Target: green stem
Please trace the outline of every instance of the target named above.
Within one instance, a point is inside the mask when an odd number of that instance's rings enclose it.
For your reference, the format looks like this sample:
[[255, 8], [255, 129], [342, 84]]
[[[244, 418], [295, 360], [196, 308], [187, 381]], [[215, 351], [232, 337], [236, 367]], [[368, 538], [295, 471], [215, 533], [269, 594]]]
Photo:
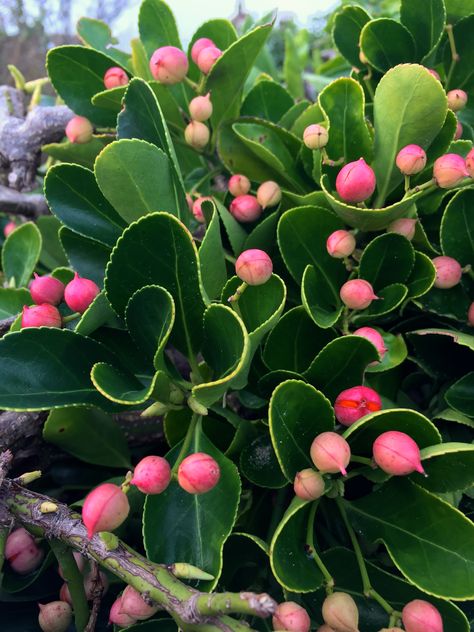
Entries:
[[189, 77], [185, 76], [184, 79], [185, 83], [191, 87], [194, 91], [198, 92], [199, 88], [198, 84], [190, 79]]
[[364, 81], [364, 82], [371, 97], [373, 103], [375, 95], [371, 82], [372, 76], [372, 72], [371, 72], [363, 77]]
[[55, 555], [61, 568], [65, 582], [67, 583], [73, 604], [73, 608], [75, 621], [75, 625], [77, 632], [83, 632], [89, 620], [90, 613], [84, 589], [84, 579], [78, 568], [71, 549], [60, 540], [52, 539], [49, 544]]
[[66, 316], [62, 318], [63, 324], [65, 324], [77, 319], [78, 318], [82, 315], [81, 314], [77, 312], [70, 315]]
[[406, 175], [404, 176], [405, 188], [405, 194], [407, 194], [409, 192], [410, 188], [410, 175]]
[[351, 332], [349, 332], [349, 327], [350, 317], [349, 319], [350, 312], [348, 307], [347, 306], [343, 308], [342, 317], [342, 322], [341, 327], [343, 335], [347, 335]]
[[436, 189], [438, 187], [437, 186], [433, 178], [432, 179], [420, 185], [413, 187], [413, 189], [407, 189], [404, 198], [405, 198], [420, 192], [420, 191], [431, 192], [431, 191]]
[[314, 544], [314, 525], [315, 517], [319, 502], [318, 500], [312, 502], [312, 504], [308, 519], [306, 534], [306, 542], [308, 549], [308, 553], [312, 558], [325, 578], [326, 590], [327, 594], [332, 594], [335, 582], [329, 571], [316, 551]]
[[445, 28], [448, 38], [451, 51], [451, 58], [452, 58], [446, 81], [446, 90], [449, 90], [450, 83], [454, 69], [456, 65], [460, 58], [457, 52], [453, 31], [453, 27], [451, 24], [447, 24]]
[[177, 472], [179, 465], [187, 453], [193, 439], [195, 430], [198, 423], [201, 419], [201, 416], [195, 413], [193, 414], [182, 445], [180, 451], [172, 469], [172, 474], [175, 474]]
[[373, 463], [372, 459], [366, 457], [362, 457], [354, 455], [351, 455], [351, 462], [360, 463], [364, 465], [366, 465], [373, 468]]
[[267, 533], [267, 541], [270, 541], [272, 538], [276, 528], [282, 516], [285, 503], [287, 495], [287, 489], [289, 489], [285, 486], [278, 490], [276, 496], [276, 500], [273, 508], [269, 526]]

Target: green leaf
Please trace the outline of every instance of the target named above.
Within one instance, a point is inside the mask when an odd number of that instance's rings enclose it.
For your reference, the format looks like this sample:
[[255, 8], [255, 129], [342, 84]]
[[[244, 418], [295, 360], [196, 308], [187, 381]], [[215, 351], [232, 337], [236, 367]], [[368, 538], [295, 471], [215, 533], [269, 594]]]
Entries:
[[67, 266], [68, 263], [59, 238], [59, 231], [61, 227], [61, 222], [55, 217], [51, 215], [40, 216], [36, 221], [36, 225], [41, 234], [42, 242], [42, 247], [39, 259], [39, 264], [49, 270], [62, 266]]
[[247, 238], [247, 234], [242, 226], [230, 213], [222, 203], [215, 199], [214, 203], [218, 211], [228, 237], [233, 252], [236, 257], [244, 250], [244, 244]]
[[470, 417], [474, 417], [474, 399], [473, 395], [474, 391], [474, 371], [466, 375], [459, 380], [448, 389], [445, 395], [445, 399], [450, 406], [456, 410]]
[[243, 102], [241, 110], [241, 116], [250, 116], [265, 119], [277, 123], [294, 104], [293, 99], [286, 89], [275, 81], [263, 80], [255, 84], [246, 96]]
[[24, 305], [31, 305], [33, 302], [29, 291], [24, 288], [19, 289], [7, 288], [0, 288], [0, 319], [3, 319], [15, 316], [21, 312]]
[[94, 332], [100, 327], [104, 325], [112, 327], [120, 327], [121, 325], [111, 306], [106, 297], [104, 292], [102, 290], [96, 297], [89, 307], [82, 315], [74, 329], [76, 332], [82, 335], [87, 336]]
[[436, 270], [430, 258], [426, 254], [416, 251], [415, 252], [415, 260], [413, 268], [409, 277], [406, 282], [408, 289], [408, 298], [417, 298], [427, 293], [432, 287], [436, 277]]
[[408, 288], [404, 285], [399, 283], [395, 283], [377, 291], [378, 300], [373, 300], [368, 308], [355, 314], [352, 320], [358, 326], [368, 323], [372, 323], [378, 318], [382, 317], [400, 307], [407, 296], [408, 292]]
[[244, 249], [251, 249], [255, 248], [263, 250], [271, 255], [276, 248], [276, 237], [277, 225], [279, 220], [280, 214], [279, 210], [276, 210], [262, 219], [246, 238]]
[[63, 226], [59, 234], [61, 243], [70, 264], [74, 270], [78, 272], [80, 276], [88, 278], [92, 280], [102, 288], [105, 270], [110, 254], [110, 248], [95, 240], [84, 237]]
[[141, 375], [139, 380], [135, 375], [126, 370], [104, 362], [95, 363], [91, 370], [91, 380], [98, 391], [106, 398], [113, 402], [120, 404], [137, 406], [143, 404], [149, 400], [154, 392], [157, 380], [165, 379], [164, 373], [157, 372], [153, 377], [149, 376]]
[[116, 363], [114, 356], [102, 345], [91, 339], [68, 330], [49, 328], [28, 328], [19, 332], [9, 334], [0, 340], [0, 366], [2, 377], [0, 384], [0, 407], [9, 410], [40, 410], [75, 405], [92, 405], [107, 410], [116, 410], [117, 406], [113, 406], [95, 390], [89, 376], [92, 365], [100, 361]]
[[7, 238], [4, 243], [2, 250], [2, 268], [7, 282], [13, 279], [16, 287], [26, 286], [30, 280], [39, 258], [42, 246], [42, 240], [40, 231], [33, 222], [27, 222], [16, 228]]
[[330, 402], [323, 394], [310, 385], [298, 380], [288, 380], [278, 385], [272, 395], [269, 406], [269, 422], [272, 441], [280, 466], [288, 480], [292, 482], [297, 472], [303, 469], [313, 466], [310, 456], [310, 447], [315, 437], [322, 432], [334, 430], [334, 413]]
[[404, 283], [408, 278], [413, 268], [415, 259], [415, 253], [412, 245], [406, 238], [401, 235], [394, 233], [386, 233], [379, 236], [372, 240], [369, 245], [365, 248], [360, 261], [359, 273], [360, 277], [370, 282], [376, 291], [394, 283]]
[[91, 171], [78, 165], [66, 164], [58, 164], [49, 169], [46, 176], [44, 186], [46, 199], [51, 210], [64, 225], [81, 235], [96, 240], [107, 246], [113, 246], [124, 229], [126, 224], [102, 194]]
[[422, 464], [427, 476], [416, 473], [411, 475], [413, 481], [430, 491], [437, 493], [446, 493], [465, 490], [474, 484], [474, 445], [463, 443], [443, 443], [438, 445], [426, 448], [421, 451]]
[[63, 162], [78, 164], [89, 169], [93, 169], [95, 160], [105, 146], [112, 141], [112, 136], [94, 136], [88, 143], [80, 144], [64, 141], [60, 143], [51, 143], [43, 146], [42, 151], [56, 160]]
[[272, 489], [277, 489], [285, 486], [287, 483], [285, 476], [282, 472], [276, 455], [269, 436], [266, 432], [255, 439], [243, 449], [240, 455], [240, 469], [243, 475], [252, 483], [261, 487]]
[[195, 353], [200, 349], [202, 337], [202, 321], [204, 306], [200, 286], [200, 278], [195, 245], [188, 231], [174, 216], [164, 213], [153, 213], [142, 218], [127, 228], [113, 250], [106, 272], [105, 286], [108, 299], [117, 313], [123, 314], [128, 301], [135, 291], [147, 285], [160, 285], [170, 292], [176, 304], [176, 320], [172, 336], [173, 343], [185, 353]]
[[325, 328], [330, 328], [337, 322], [343, 310], [343, 304], [339, 297], [335, 294], [334, 289], [319, 269], [315, 269], [313, 265], [308, 265], [303, 275], [301, 291], [302, 301], [305, 308], [318, 327]]
[[115, 127], [117, 118], [113, 112], [96, 107], [91, 102], [92, 97], [98, 92], [103, 91], [104, 87], [103, 76], [110, 67], [118, 65], [115, 60], [101, 52], [81, 46], [66, 45], [53, 48], [48, 52], [46, 60], [47, 72], [56, 91], [70, 108], [77, 114], [90, 119], [96, 126]]
[[[458, 21], [453, 27], [453, 35], [456, 46], [456, 51], [459, 56], [459, 60], [454, 65], [452, 72], [449, 72], [452, 61], [452, 56], [450, 47], [447, 40], [445, 44], [443, 57], [447, 77], [449, 74], [449, 81], [446, 86], [446, 90], [455, 89], [463, 89], [471, 93], [471, 81], [472, 69], [474, 61], [474, 52], [471, 43], [471, 36], [474, 23], [474, 16], [471, 11], [466, 11], [463, 18]], [[465, 2], [462, 9], [466, 9]]]
[[411, 33], [414, 40], [418, 59], [422, 60], [430, 55], [440, 42], [443, 34], [446, 20], [446, 12], [445, 5], [443, 0], [430, 0], [420, 3], [416, 0], [402, 0], [400, 10], [400, 18], [402, 23]]
[[138, 21], [140, 37], [149, 58], [158, 47], [170, 45], [181, 48], [181, 44], [174, 16], [169, 6], [161, 0], [145, 0], [141, 3]]
[[378, 360], [378, 353], [373, 345], [367, 340], [359, 336], [347, 335], [329, 342], [319, 353], [303, 375], [312, 384], [323, 392], [333, 402], [341, 391], [350, 387], [362, 384], [364, 372], [371, 362]]
[[466, 317], [471, 301], [469, 296], [462, 285], [462, 283], [448, 290], [433, 287], [425, 294], [414, 302], [425, 311], [457, 320], [461, 322], [466, 322]]
[[444, 254], [455, 258], [463, 267], [469, 265], [474, 266], [474, 218], [472, 213], [472, 209], [474, 202], [474, 189], [469, 188], [458, 191], [451, 199], [445, 209], [441, 223], [440, 234], [441, 245]]
[[123, 432], [111, 416], [96, 408], [80, 407], [69, 407], [65, 408], [58, 408], [50, 412], [43, 429], [43, 436], [44, 440], [71, 454], [84, 462], [107, 467], [131, 468], [130, 455], [126, 438]]
[[352, 522], [358, 532], [371, 541], [383, 541], [392, 560], [409, 581], [430, 594], [444, 598], [461, 599], [472, 599], [474, 592], [474, 528], [471, 522], [459, 511], [406, 479], [392, 479], [379, 489], [360, 500], [345, 504]]
[[372, 20], [363, 26], [360, 37], [360, 46], [371, 66], [383, 73], [387, 71], [394, 66], [413, 61], [415, 54], [415, 42], [409, 30], [400, 23], [395, 20], [388, 18], [381, 18]]
[[204, 92], [211, 92], [213, 100], [213, 113], [211, 119], [212, 126], [215, 131], [223, 121], [234, 118], [239, 112], [241, 91], [248, 75], [273, 26], [268, 24], [257, 27], [240, 38], [225, 50], [223, 54], [215, 63], [206, 78]]
[[131, 61], [130, 55], [116, 48], [112, 44], [117, 44], [117, 40], [113, 37], [109, 26], [104, 22], [97, 19], [85, 17], [81, 17], [78, 21], [76, 27], [78, 35], [84, 44], [104, 53], [116, 61], [120, 65], [128, 69]]
[[335, 45], [352, 66], [360, 68], [359, 47], [360, 36], [363, 26], [371, 20], [369, 15], [361, 6], [344, 6], [336, 14], [332, 34]]
[[114, 88], [108, 89], [98, 93], [92, 97], [92, 104], [97, 107], [106, 109], [111, 111], [118, 115], [122, 108], [123, 98], [127, 89], [127, 86], [119, 86]]
[[377, 87], [374, 100], [375, 154], [373, 166], [377, 181], [377, 195], [375, 207], [380, 207], [387, 197], [402, 180], [403, 176], [396, 166], [395, 162], [396, 156], [401, 148], [409, 144], [418, 144], [426, 150], [442, 128], [446, 117], [447, 107], [447, 99], [441, 83], [430, 74], [425, 67], [414, 64], [407, 64], [391, 69], [381, 80]]
[[197, 81], [201, 78], [201, 73], [197, 66], [191, 58], [191, 51], [194, 44], [200, 38], [210, 38], [220, 50], [224, 51], [239, 38], [232, 21], [220, 18], [216, 18], [207, 21], [200, 25], [190, 40], [188, 47], [188, 55], [190, 67], [189, 74], [190, 78]]
[[[240, 483], [238, 471], [235, 465], [219, 451], [214, 446], [198, 428], [183, 457], [196, 452], [206, 452], [218, 462], [221, 472], [219, 483], [209, 492], [198, 495], [187, 493], [174, 482], [161, 494], [148, 496], [146, 500], [143, 521], [143, 529], [145, 546], [149, 559], [164, 564], [171, 564], [181, 559], [213, 575], [215, 579], [211, 582], [200, 582], [199, 590], [210, 590], [217, 584], [222, 568], [222, 548], [233, 527], [236, 517], [240, 494]], [[179, 444], [169, 453], [168, 458], [172, 465], [175, 461], [181, 448]]]
[[400, 365], [407, 357], [407, 348], [404, 340], [401, 335], [394, 335], [387, 332], [379, 331], [383, 337], [384, 345], [387, 350], [381, 362], [377, 362], [374, 366], [369, 365], [367, 368], [367, 373], [378, 373], [390, 370], [395, 367]]
[[[224, 286], [227, 281], [227, 275], [225, 255], [222, 243], [219, 213], [213, 204], [212, 207], [212, 216], [207, 228], [200, 247], [198, 253], [203, 285], [207, 295], [212, 300], [217, 299], [220, 295]], [[205, 201], [204, 205], [208, 204]]]

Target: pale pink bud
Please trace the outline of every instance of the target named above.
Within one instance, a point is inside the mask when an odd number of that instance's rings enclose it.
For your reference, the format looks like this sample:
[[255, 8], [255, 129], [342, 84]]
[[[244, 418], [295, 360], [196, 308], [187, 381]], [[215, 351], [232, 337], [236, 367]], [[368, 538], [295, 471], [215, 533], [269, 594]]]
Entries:
[[306, 610], [295, 602], [289, 601], [279, 604], [273, 616], [272, 622], [274, 630], [282, 630], [294, 632], [309, 632], [311, 624], [310, 618]]
[[63, 601], [54, 601], [46, 604], [39, 604], [40, 612], [38, 619], [39, 626], [43, 632], [66, 632], [72, 621], [72, 610], [70, 605]]
[[330, 256], [341, 259], [351, 255], [355, 249], [356, 245], [356, 241], [354, 236], [351, 232], [341, 229], [331, 233], [327, 239], [326, 244], [327, 251]]
[[470, 177], [474, 179], [474, 148], [469, 151], [469, 152], [466, 157], [465, 162], [466, 168]]
[[468, 323], [469, 325], [474, 327], [474, 302], [472, 302], [468, 310]]
[[397, 155], [396, 160], [396, 164], [403, 175], [412, 175], [420, 173], [426, 165], [427, 157], [423, 148], [415, 144], [411, 144], [402, 148]]
[[[79, 571], [81, 573], [83, 572], [85, 565], [85, 559], [79, 552], [75, 551], [74, 550], [73, 555], [73, 556]], [[64, 580], [64, 575], [61, 567], [59, 564], [58, 568], [58, 572], [61, 578]]]
[[155, 50], [150, 60], [150, 69], [154, 78], [161, 83], [168, 85], [172, 85], [181, 82], [187, 74], [189, 65], [186, 54], [179, 48], [172, 46], [164, 46]]
[[193, 61], [197, 64], [198, 57], [200, 52], [204, 49], [208, 47], [215, 47], [214, 41], [208, 38], [199, 38], [193, 45], [191, 51], [191, 57]]
[[190, 455], [181, 462], [178, 469], [178, 483], [187, 492], [193, 494], [200, 494], [208, 492], [215, 487], [219, 480], [220, 476], [220, 468], [217, 462], [209, 455], [204, 453], [199, 452]]
[[212, 201], [212, 197], [206, 196], [201, 196], [195, 200], [192, 206], [192, 212], [196, 220], [201, 223], [204, 223], [205, 221], [204, 215], [202, 209], [202, 203], [206, 201]]
[[127, 627], [136, 624], [137, 620], [129, 615], [121, 612], [121, 597], [118, 597], [111, 607], [109, 615], [109, 624], [113, 624], [117, 625], [121, 627]]
[[210, 132], [208, 127], [204, 123], [197, 121], [192, 120], [186, 127], [184, 133], [186, 143], [194, 148], [199, 150], [204, 148], [208, 144], [210, 137]]
[[303, 139], [304, 143], [309, 149], [313, 150], [322, 149], [327, 145], [329, 137], [327, 129], [321, 125], [317, 124], [312, 124], [305, 128], [303, 135]]
[[460, 121], [458, 119], [457, 123], [454, 138], [454, 140], [459, 140], [462, 136], [463, 131], [463, 127]]
[[[355, 335], [366, 338], [368, 340], [375, 346], [379, 354], [380, 362], [386, 354], [387, 350], [382, 335], [376, 330], [370, 327], [362, 327], [353, 332], [353, 335]], [[378, 364], [376, 362], [372, 362], [369, 366]]]
[[5, 548], [5, 558], [9, 563], [13, 571], [19, 574], [28, 574], [37, 568], [41, 563], [44, 557], [44, 551], [37, 546], [36, 542], [31, 534], [23, 528], [19, 528], [9, 534], [6, 541]]
[[252, 195], [247, 194], [245, 195], [240, 195], [234, 198], [230, 205], [229, 209], [234, 218], [243, 223], [246, 223], [256, 221], [260, 216], [262, 212], [262, 209], [256, 197]]
[[91, 122], [87, 118], [80, 116], [75, 116], [66, 124], [65, 133], [68, 139], [71, 143], [82, 144], [89, 142], [92, 138], [93, 134], [93, 128]]
[[419, 447], [413, 439], [405, 433], [397, 431], [389, 431], [381, 434], [374, 442], [373, 447], [373, 457], [376, 464], [386, 473], [397, 476], [401, 476], [409, 474], [415, 471], [424, 474], [424, 470], [422, 466]]
[[367, 199], [373, 194], [376, 184], [375, 173], [362, 157], [357, 161], [351, 162], [345, 165], [339, 172], [336, 179], [336, 189], [341, 199], [347, 202], [354, 203], [361, 202]]
[[367, 308], [373, 300], [378, 299], [374, 292], [372, 285], [368, 282], [362, 279], [354, 279], [346, 282], [340, 289], [340, 297], [344, 304], [351, 309], [360, 310]]
[[12, 221], [10, 221], [5, 225], [3, 230], [5, 238], [9, 236], [17, 227], [16, 223]]
[[428, 72], [439, 81], [441, 81], [439, 73], [435, 70], [433, 69], [427, 68]]
[[234, 174], [229, 180], [228, 185], [228, 189], [231, 194], [235, 197], [247, 194], [250, 190], [251, 186], [250, 180], [246, 176], [239, 174]]
[[33, 300], [37, 305], [47, 303], [53, 305], [58, 305], [63, 298], [65, 287], [63, 283], [57, 279], [51, 276], [40, 276], [35, 273], [35, 278], [30, 285], [30, 292]]
[[141, 594], [131, 586], [127, 586], [124, 591], [121, 597], [121, 601], [120, 614], [125, 614], [137, 620], [144, 620], [154, 615], [159, 610], [159, 606], [152, 606], [146, 603]]
[[469, 177], [469, 173], [467, 170], [465, 161], [460, 155], [451, 153], [442, 156], [435, 161], [433, 167], [433, 176], [437, 185], [441, 188], [449, 188], [454, 187], [461, 183], [464, 178]]
[[53, 327], [60, 328], [62, 325], [62, 318], [57, 308], [52, 305], [44, 303], [43, 304], [30, 307], [26, 305], [23, 307], [21, 323], [21, 328], [34, 327]]
[[442, 618], [437, 608], [427, 601], [416, 599], [406, 604], [402, 611], [402, 620], [406, 632], [443, 632], [443, 623]]
[[336, 632], [334, 628], [333, 628], [327, 624], [324, 624], [318, 628], [317, 631], [318, 632]]
[[325, 489], [325, 483], [323, 478], [320, 473], [315, 471], [311, 468], [307, 468], [297, 473], [294, 480], [294, 491], [296, 496], [307, 501], [314, 500], [322, 496]]
[[126, 72], [122, 68], [118, 67], [110, 67], [106, 72], [104, 76], [104, 84], [106, 89], [114, 88], [126, 85], [129, 83], [129, 78]]
[[192, 99], [189, 104], [189, 110], [191, 118], [196, 121], [203, 122], [207, 120], [212, 116], [213, 108], [212, 103], [210, 99], [210, 92], [206, 96], [198, 96]]
[[210, 46], [201, 50], [198, 56], [197, 63], [198, 68], [202, 73], [207, 75], [217, 60], [222, 54], [221, 50], [215, 46]]
[[468, 99], [468, 94], [463, 90], [459, 89], [450, 90], [447, 94], [448, 107], [454, 112], [464, 109], [467, 103]]
[[75, 312], [84, 313], [96, 297], [100, 292], [100, 288], [91, 280], [79, 276], [77, 272], [76, 272], [73, 280], [67, 284], [64, 293], [64, 300], [70, 309]]
[[257, 200], [260, 205], [263, 209], [277, 205], [280, 202], [282, 195], [281, 189], [277, 183], [273, 181], [264, 181], [259, 187], [256, 194]]
[[82, 518], [87, 530], [87, 534], [90, 539], [96, 533], [102, 531], [112, 531], [122, 524], [127, 517], [130, 509], [128, 499], [120, 487], [111, 483], [104, 483], [92, 490], [87, 496], [84, 502], [82, 510]]
[[381, 399], [378, 393], [374, 390], [368, 387], [362, 386], [357, 386], [343, 390], [336, 398], [334, 406], [335, 415], [340, 424], [345, 426], [349, 426], [368, 414], [381, 410], [382, 406]]
[[325, 598], [322, 607], [322, 615], [325, 622], [330, 626], [334, 628], [339, 632], [358, 632], [359, 615], [356, 603], [352, 597], [346, 593], [340, 592], [335, 592]]
[[351, 451], [348, 443], [342, 436], [334, 432], [323, 432], [316, 437], [313, 441], [310, 450], [311, 459], [317, 468], [324, 473], [335, 473], [340, 472], [345, 476], [347, 473], [346, 468], [350, 461]]
[[410, 241], [412, 240], [415, 234], [417, 219], [401, 218], [392, 222], [387, 228], [387, 232], [391, 232], [399, 234], [403, 236]]
[[436, 270], [436, 276], [434, 286], [441, 289], [449, 289], [455, 286], [460, 282], [463, 272], [460, 264], [454, 259], [448, 256], [438, 256], [431, 260]]
[[261, 285], [267, 282], [270, 278], [272, 274], [273, 268], [272, 260], [264, 251], [257, 249], [250, 249], [241, 253], [236, 262], [235, 267], [236, 275], [243, 281], [250, 285]]
[[171, 479], [171, 469], [169, 463], [165, 458], [158, 456], [147, 456], [140, 461], [135, 467], [131, 484], [136, 485], [141, 492], [148, 494], [161, 494], [168, 486]]

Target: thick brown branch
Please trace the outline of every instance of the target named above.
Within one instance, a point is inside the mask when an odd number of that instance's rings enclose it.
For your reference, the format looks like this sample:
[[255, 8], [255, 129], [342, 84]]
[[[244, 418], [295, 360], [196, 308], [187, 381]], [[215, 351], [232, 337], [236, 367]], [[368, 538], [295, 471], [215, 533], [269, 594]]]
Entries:
[[35, 219], [39, 216], [49, 214], [49, 210], [43, 195], [39, 194], [29, 194], [16, 191], [5, 186], [0, 185], [0, 208], [2, 212], [12, 215], [20, 215], [30, 219]]

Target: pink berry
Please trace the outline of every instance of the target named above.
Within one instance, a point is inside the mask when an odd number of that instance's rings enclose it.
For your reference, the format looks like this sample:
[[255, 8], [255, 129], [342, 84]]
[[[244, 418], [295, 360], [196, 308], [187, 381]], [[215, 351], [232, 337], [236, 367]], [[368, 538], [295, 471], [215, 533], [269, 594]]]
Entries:
[[282, 195], [281, 189], [277, 183], [273, 181], [266, 181], [261, 184], [257, 190], [256, 198], [262, 209], [266, 209], [268, 207], [276, 206], [280, 202]]
[[215, 46], [209, 46], [202, 49], [199, 54], [197, 60], [197, 65], [199, 69], [202, 73], [207, 75], [210, 71], [219, 57], [221, 57], [222, 53], [220, 49]]
[[93, 126], [87, 118], [80, 116], [74, 116], [68, 123], [65, 129], [65, 133], [68, 139], [71, 143], [82, 144], [89, 142], [92, 138], [93, 134]]
[[228, 185], [228, 189], [231, 194], [235, 197], [240, 196], [247, 194], [250, 190], [251, 186], [250, 180], [246, 176], [239, 174], [234, 174], [229, 180]]
[[397, 155], [396, 160], [396, 164], [403, 175], [412, 175], [420, 173], [425, 167], [427, 159], [425, 151], [419, 146], [414, 144], [410, 144], [402, 148]]
[[261, 285], [267, 282], [271, 277], [273, 270], [273, 266], [271, 258], [263, 251], [258, 249], [250, 249], [241, 253], [236, 262], [235, 267], [236, 275], [243, 281], [250, 285]]
[[356, 245], [356, 241], [354, 235], [349, 231], [340, 229], [335, 231], [328, 236], [326, 243], [327, 253], [332, 257], [341, 259], [351, 255], [355, 249]]
[[402, 218], [394, 221], [387, 227], [387, 232], [391, 232], [399, 234], [405, 237], [410, 241], [412, 240], [415, 234], [417, 221], [416, 219]]
[[189, 112], [192, 119], [201, 122], [208, 120], [212, 116], [213, 108], [212, 103], [210, 99], [210, 93], [208, 93], [204, 96], [198, 96], [192, 99], [189, 104]]
[[334, 406], [335, 415], [340, 424], [345, 426], [349, 426], [368, 414], [381, 410], [382, 406], [381, 399], [378, 393], [374, 390], [368, 387], [362, 386], [357, 386], [344, 390], [337, 396]]
[[474, 148], [469, 151], [469, 152], [466, 157], [465, 162], [466, 168], [470, 177], [474, 179]]
[[220, 476], [220, 468], [217, 462], [208, 454], [198, 452], [190, 455], [181, 462], [178, 469], [178, 483], [187, 492], [193, 494], [200, 494], [208, 492], [215, 487], [219, 480]]
[[372, 285], [368, 282], [362, 279], [354, 279], [346, 282], [340, 289], [340, 298], [345, 305], [351, 309], [360, 310], [367, 308], [371, 304], [373, 300], [378, 299], [374, 292]]
[[193, 61], [197, 64], [199, 53], [204, 49], [210, 47], [215, 47], [214, 41], [208, 38], [198, 38], [193, 45], [191, 51], [191, 57]]
[[73, 280], [67, 284], [64, 293], [64, 300], [70, 309], [75, 312], [84, 313], [96, 297], [100, 292], [100, 288], [91, 280], [79, 276], [77, 272], [76, 272]]
[[334, 432], [323, 432], [316, 437], [313, 441], [310, 450], [311, 459], [320, 472], [333, 473], [341, 472], [345, 476], [347, 473], [346, 468], [350, 461], [351, 451], [348, 443], [342, 436]]
[[51, 276], [40, 276], [35, 273], [35, 278], [30, 285], [30, 292], [33, 300], [37, 305], [45, 303], [53, 305], [58, 305], [62, 300], [64, 293], [65, 287], [63, 283], [57, 279]]
[[20, 574], [27, 574], [33, 571], [40, 565], [44, 557], [44, 550], [38, 547], [35, 540], [25, 528], [19, 528], [8, 535], [5, 546], [5, 557], [14, 572]]
[[158, 611], [159, 607], [157, 606], [152, 606], [146, 603], [141, 594], [131, 586], [127, 586], [124, 591], [121, 597], [121, 601], [120, 614], [125, 614], [137, 620], [144, 620], [154, 615]]
[[405, 433], [397, 431], [388, 431], [380, 435], [375, 441], [373, 445], [373, 457], [376, 464], [386, 473], [397, 476], [401, 476], [409, 474], [415, 471], [421, 473], [425, 473], [421, 463], [419, 447], [411, 437]]
[[463, 90], [459, 89], [450, 90], [447, 94], [448, 106], [454, 113], [465, 108], [468, 100], [468, 94]]
[[441, 81], [439, 73], [435, 70], [433, 69], [427, 68], [428, 72], [439, 81]]
[[463, 131], [463, 127], [460, 121], [458, 120], [457, 122], [456, 129], [454, 137], [454, 140], [458, 140], [462, 137]]
[[198, 121], [192, 120], [186, 127], [184, 133], [186, 143], [196, 149], [200, 150], [204, 148], [208, 143], [210, 138], [210, 132], [208, 127], [203, 123]]
[[336, 179], [336, 190], [342, 200], [346, 202], [355, 203], [361, 202], [367, 199], [373, 194], [376, 184], [375, 173], [362, 157], [357, 161], [351, 162], [345, 165], [339, 172]]
[[150, 69], [154, 78], [162, 84], [171, 85], [181, 82], [187, 74], [189, 66], [186, 54], [179, 48], [172, 46], [164, 46], [155, 50], [150, 60]]
[[106, 89], [114, 88], [126, 85], [129, 83], [129, 78], [126, 72], [122, 68], [118, 67], [110, 67], [106, 72], [104, 76], [104, 84]]
[[141, 492], [148, 494], [161, 494], [168, 486], [171, 479], [171, 469], [169, 463], [165, 458], [158, 456], [147, 456], [140, 461], [135, 467], [131, 484], [136, 485]]
[[469, 308], [468, 313], [468, 323], [469, 325], [474, 327], [474, 302], [472, 302]]
[[[379, 354], [380, 362], [386, 354], [387, 350], [382, 335], [376, 330], [370, 327], [362, 327], [353, 332], [353, 335], [355, 335], [366, 338], [368, 340], [375, 346]], [[378, 362], [373, 362], [369, 365], [376, 365]]]
[[309, 501], [310, 500], [315, 500], [323, 495], [325, 488], [325, 483], [323, 478], [320, 473], [315, 471], [311, 468], [307, 468], [297, 473], [294, 480], [294, 489], [295, 495], [302, 499]]
[[[90, 601], [94, 599], [94, 595], [96, 588], [96, 579], [95, 574], [88, 573], [83, 581], [85, 595], [87, 600]], [[73, 605], [72, 598], [69, 589], [68, 584], [64, 583], [61, 587], [59, 595], [61, 600]], [[100, 576], [101, 592], [103, 596], [107, 591], [109, 586], [109, 582], [106, 575], [101, 570], [99, 574]]]
[[40, 612], [38, 619], [39, 626], [43, 632], [66, 632], [72, 621], [72, 610], [70, 605], [63, 601], [54, 601], [46, 604], [39, 604]]
[[5, 238], [9, 236], [17, 227], [16, 223], [12, 221], [10, 221], [5, 225], [3, 230]]
[[341, 632], [358, 632], [359, 615], [356, 603], [352, 597], [346, 593], [340, 592], [335, 592], [325, 598], [322, 607], [322, 615], [325, 622], [330, 626]]
[[256, 221], [260, 216], [262, 212], [262, 209], [256, 197], [252, 195], [247, 194], [245, 195], [240, 195], [234, 198], [229, 207], [230, 212], [236, 220], [245, 223]]
[[104, 483], [92, 490], [86, 497], [82, 510], [82, 518], [87, 530], [87, 534], [90, 539], [96, 533], [102, 531], [112, 531], [122, 524], [127, 517], [130, 509], [128, 499], [120, 487], [111, 483]]
[[434, 286], [441, 289], [449, 289], [455, 286], [460, 282], [463, 272], [460, 264], [454, 259], [448, 256], [438, 256], [431, 260], [436, 270], [436, 276]]
[[122, 606], [121, 603], [121, 597], [118, 597], [111, 607], [109, 615], [109, 624], [113, 624], [117, 625], [121, 627], [127, 627], [133, 625], [138, 621], [134, 618], [126, 613], [121, 611]]
[[305, 128], [303, 135], [303, 139], [304, 143], [309, 149], [313, 150], [322, 149], [327, 145], [329, 137], [327, 129], [321, 125], [317, 124], [312, 124]]
[[21, 322], [21, 328], [34, 327], [53, 327], [60, 328], [62, 325], [62, 318], [57, 308], [49, 304], [43, 304], [30, 307], [26, 305], [23, 308]]
[[469, 173], [467, 170], [465, 161], [460, 155], [451, 153], [442, 156], [435, 161], [433, 167], [433, 176], [437, 185], [441, 188], [450, 188], [456, 186], [461, 183], [464, 178], [469, 177]]
[[192, 206], [192, 212], [196, 220], [201, 223], [205, 223], [205, 220], [201, 205], [205, 201], [212, 201], [212, 197], [208, 196], [201, 196], [195, 200]]
[[406, 604], [402, 611], [402, 620], [406, 632], [443, 632], [443, 623], [442, 618], [438, 610], [429, 602], [417, 599]]
[[[79, 570], [82, 573], [84, 569], [85, 565], [85, 559], [79, 552], [75, 551], [74, 550], [73, 555], [74, 559]], [[58, 567], [58, 572], [61, 578], [64, 580], [64, 577], [62, 569], [60, 565]]]
[[274, 630], [282, 630], [294, 632], [309, 632], [311, 625], [310, 617], [305, 609], [295, 602], [289, 601], [279, 604], [273, 616], [272, 622]]

